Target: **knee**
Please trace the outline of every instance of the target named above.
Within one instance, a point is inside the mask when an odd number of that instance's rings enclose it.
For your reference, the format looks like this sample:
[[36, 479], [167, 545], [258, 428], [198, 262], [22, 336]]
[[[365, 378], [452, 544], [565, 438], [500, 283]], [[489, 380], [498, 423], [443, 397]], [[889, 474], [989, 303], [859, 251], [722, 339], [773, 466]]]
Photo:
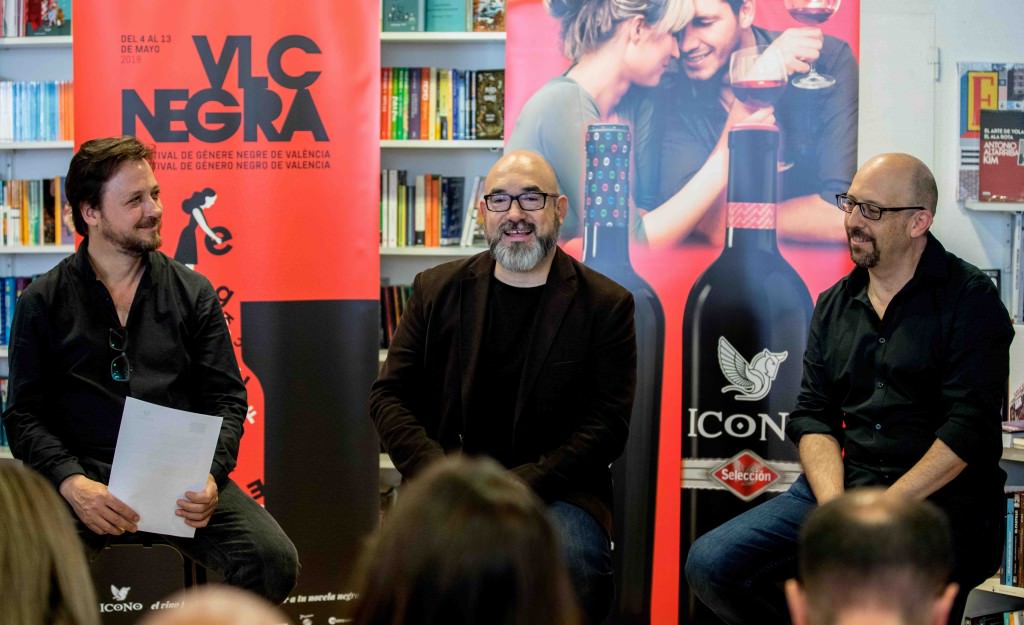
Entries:
[[259, 559], [262, 565], [263, 575], [263, 588], [261, 594], [274, 604], [281, 604], [295, 588], [301, 566], [296, 548], [292, 542], [286, 538], [262, 546]]
[[706, 534], [697, 539], [690, 548], [685, 563], [685, 576], [689, 586], [697, 591], [708, 586], [716, 572], [722, 569], [719, 551], [715, 541]]

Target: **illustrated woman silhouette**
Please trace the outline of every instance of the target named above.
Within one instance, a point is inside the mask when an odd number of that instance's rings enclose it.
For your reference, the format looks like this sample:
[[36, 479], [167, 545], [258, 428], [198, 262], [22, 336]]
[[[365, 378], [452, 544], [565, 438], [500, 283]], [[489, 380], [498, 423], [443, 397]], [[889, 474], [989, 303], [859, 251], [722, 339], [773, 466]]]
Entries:
[[189, 221], [181, 233], [174, 256], [175, 259], [193, 270], [198, 259], [196, 232], [197, 226], [202, 229], [206, 236], [219, 245], [222, 241], [207, 223], [204, 211], [213, 206], [217, 199], [217, 194], [213, 188], [206, 188], [193, 194], [182, 203], [182, 209], [189, 217]]

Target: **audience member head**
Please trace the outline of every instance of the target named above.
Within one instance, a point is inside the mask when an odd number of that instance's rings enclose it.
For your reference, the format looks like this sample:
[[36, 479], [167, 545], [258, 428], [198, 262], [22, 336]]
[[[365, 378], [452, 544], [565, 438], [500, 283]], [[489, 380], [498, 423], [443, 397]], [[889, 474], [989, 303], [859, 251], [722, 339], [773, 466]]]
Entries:
[[643, 25], [659, 33], [673, 33], [682, 29], [693, 15], [693, 0], [545, 0], [549, 13], [561, 21], [560, 32], [565, 57], [577, 62], [581, 56], [597, 50], [614, 36], [622, 24], [634, 18], [639, 18]]
[[222, 585], [208, 585], [195, 589], [183, 591], [171, 596], [167, 601], [172, 604], [178, 604], [180, 607], [151, 612], [141, 621], [139, 625], [289, 625], [291, 622], [280, 609], [258, 595], [238, 588]]
[[145, 161], [153, 165], [153, 148], [144, 145], [133, 136], [121, 136], [94, 139], [84, 142], [72, 158], [65, 182], [65, 190], [67, 201], [71, 207], [73, 222], [77, 233], [82, 236], [88, 236], [87, 224], [82, 214], [82, 203], [95, 207], [100, 207], [105, 183], [115, 174], [123, 163], [133, 161]]
[[99, 625], [98, 606], [83, 547], [77, 534], [69, 510], [52, 485], [32, 470], [12, 462], [0, 462], [0, 614], [3, 625]]
[[364, 554], [354, 622], [360, 625], [572, 625], [578, 622], [578, 612], [558, 542], [543, 505], [527, 486], [492, 460], [454, 457], [438, 461], [402, 488], [396, 504]]
[[800, 533], [799, 546], [800, 580], [789, 580], [785, 587], [794, 625], [851, 625], [861, 623], [876, 625], [940, 625], [945, 623], [958, 586], [949, 582], [952, 564], [952, 550], [949, 524], [943, 513], [931, 503], [889, 496], [882, 488], [866, 488], [849, 492], [820, 506], [810, 515]]

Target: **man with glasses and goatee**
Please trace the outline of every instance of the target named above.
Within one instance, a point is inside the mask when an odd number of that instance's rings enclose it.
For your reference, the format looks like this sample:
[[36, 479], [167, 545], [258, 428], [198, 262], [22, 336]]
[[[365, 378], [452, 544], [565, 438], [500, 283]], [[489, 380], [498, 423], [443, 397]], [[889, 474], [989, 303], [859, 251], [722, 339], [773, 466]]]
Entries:
[[163, 537], [200, 564], [223, 575], [226, 582], [251, 590], [279, 604], [294, 587], [299, 567], [295, 548], [271, 516], [228, 478], [235, 466], [248, 400], [219, 301], [207, 279], [159, 252], [162, 209], [160, 189], [151, 167], [152, 150], [131, 136], [88, 140], [72, 158], [65, 184], [76, 232], [84, 238], [76, 252], [27, 287], [16, 307], [10, 345], [9, 400], [4, 419], [13, 454], [48, 478], [73, 508], [85, 546], [94, 553], [124, 534], [137, 532], [138, 514], [106, 489], [126, 396], [173, 408], [223, 417], [223, 425], [205, 488], [181, 494], [175, 513], [196, 530], [194, 538]]
[[856, 173], [847, 192], [837, 195], [854, 269], [817, 298], [803, 365], [801, 390], [787, 425], [787, 435], [797, 443], [804, 473], [789, 490], [703, 535], [690, 550], [685, 572], [693, 592], [727, 624], [789, 623], [781, 582], [796, 575], [797, 534], [806, 516], [815, 508], [858, 486], [880, 486], [888, 497], [932, 501], [949, 516], [953, 539], [952, 581], [960, 587], [949, 615], [949, 624], [959, 624], [969, 591], [996, 571], [1002, 554], [1006, 475], [999, 465], [1001, 454], [1001, 407], [1006, 397], [1012, 325], [995, 286], [985, 273], [946, 250], [930, 232], [939, 196], [933, 175], [924, 163], [910, 155], [895, 153], [870, 158]]
[[491, 250], [422, 272], [415, 278], [412, 296], [389, 349], [387, 360], [371, 392], [370, 411], [385, 447], [404, 478], [413, 477], [447, 452], [491, 456], [528, 484], [546, 502], [551, 519], [560, 532], [573, 584], [589, 623], [602, 623], [614, 596], [609, 538], [612, 524], [612, 486], [609, 466], [623, 451], [635, 389], [636, 351], [633, 297], [624, 288], [572, 259], [557, 247], [558, 230], [568, 207], [551, 166], [537, 153], [516, 150], [502, 156], [485, 179], [485, 194], [479, 205]]

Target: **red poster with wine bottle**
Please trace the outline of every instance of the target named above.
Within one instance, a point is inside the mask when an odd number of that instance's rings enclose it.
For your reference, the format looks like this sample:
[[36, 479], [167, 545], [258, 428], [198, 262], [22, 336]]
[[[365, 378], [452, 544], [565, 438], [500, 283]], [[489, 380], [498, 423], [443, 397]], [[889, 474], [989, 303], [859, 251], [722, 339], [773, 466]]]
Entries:
[[[680, 575], [690, 542], [701, 533], [785, 489], [799, 473], [794, 447], [784, 436], [785, 420], [795, 401], [813, 298], [851, 269], [841, 212], [835, 208], [834, 195], [846, 191], [857, 164], [859, 0], [699, 0], [692, 16], [688, 2], [665, 0], [638, 18], [589, 29], [608, 1], [508, 0], [506, 54], [506, 148], [537, 150], [552, 164], [571, 206], [559, 240], [565, 250], [627, 285], [653, 314], [637, 322], [638, 340], [641, 362], [628, 451], [616, 465], [616, 567], [618, 594], [611, 623], [717, 623], [711, 615], [696, 608]], [[595, 214], [588, 176], [596, 175], [586, 155], [604, 140], [593, 133], [618, 129], [630, 144], [631, 161], [620, 164], [628, 181], [626, 212]], [[735, 150], [752, 152], [763, 155], [758, 165], [737, 165]], [[762, 131], [746, 132], [730, 149], [729, 130], [760, 127]]]

